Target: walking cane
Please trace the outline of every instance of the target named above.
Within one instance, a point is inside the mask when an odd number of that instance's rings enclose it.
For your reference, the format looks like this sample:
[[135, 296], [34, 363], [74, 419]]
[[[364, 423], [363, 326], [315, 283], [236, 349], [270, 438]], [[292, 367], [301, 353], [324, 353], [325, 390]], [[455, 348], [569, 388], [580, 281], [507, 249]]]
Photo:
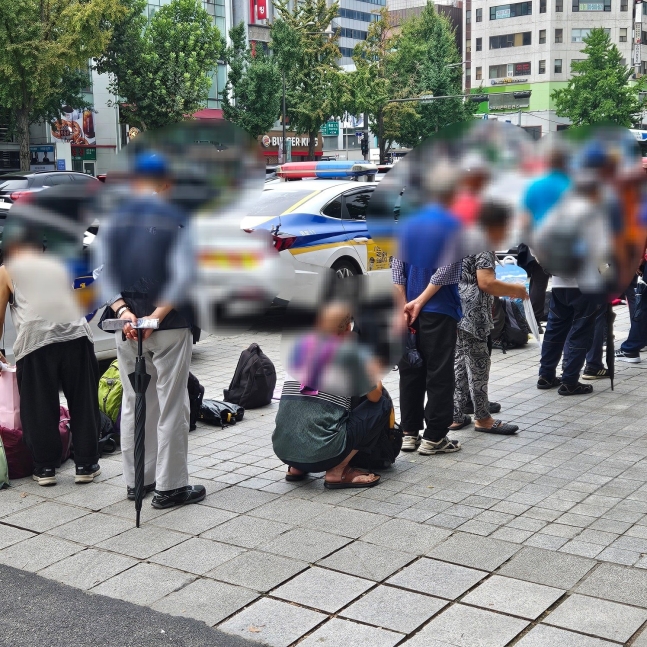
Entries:
[[[128, 374], [131, 384], [136, 395], [135, 404], [134, 454], [135, 474], [135, 495], [136, 527], [140, 528], [140, 516], [144, 492], [146, 404], [145, 394], [151, 378], [146, 372], [145, 359], [143, 355], [143, 341], [142, 337], [144, 329], [157, 329], [159, 325], [159, 319], [139, 319], [133, 326], [137, 331], [137, 343], [138, 347], [134, 373]], [[117, 319], [111, 319], [102, 322], [102, 330], [122, 330], [126, 323], [133, 323], [129, 320]]]
[[613, 310], [613, 306], [609, 303], [607, 306], [606, 316], [607, 334], [606, 363], [611, 385], [611, 390], [614, 391], [615, 359], [615, 354], [614, 335], [613, 331], [616, 315]]

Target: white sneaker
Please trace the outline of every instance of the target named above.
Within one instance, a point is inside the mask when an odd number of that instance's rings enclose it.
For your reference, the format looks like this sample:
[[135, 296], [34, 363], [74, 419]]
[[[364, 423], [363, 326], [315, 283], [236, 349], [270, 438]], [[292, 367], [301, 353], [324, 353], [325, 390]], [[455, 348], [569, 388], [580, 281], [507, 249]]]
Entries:
[[432, 455], [436, 454], [458, 452], [461, 448], [461, 444], [455, 440], [451, 440], [447, 437], [446, 437], [437, 442], [430, 441], [423, 438], [419, 448], [418, 449], [418, 453], [422, 455]]
[[419, 436], [405, 435], [403, 437], [403, 441], [401, 451], [406, 452], [411, 452], [416, 450], [421, 443], [421, 440]]

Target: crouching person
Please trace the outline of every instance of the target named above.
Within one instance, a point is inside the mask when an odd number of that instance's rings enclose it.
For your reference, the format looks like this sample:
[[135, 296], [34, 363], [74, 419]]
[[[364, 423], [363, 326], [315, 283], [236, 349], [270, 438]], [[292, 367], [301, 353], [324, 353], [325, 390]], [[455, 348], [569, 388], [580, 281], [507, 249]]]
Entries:
[[[308, 473], [325, 473], [324, 486], [329, 489], [358, 488], [372, 487], [378, 484], [380, 476], [351, 466], [350, 462], [358, 451], [370, 453], [379, 439], [381, 423], [391, 412], [392, 403], [383, 393], [378, 364], [357, 342], [357, 336], [351, 333], [352, 316], [350, 304], [339, 301], [325, 307], [320, 314], [315, 332], [300, 339], [294, 346], [289, 362], [288, 373], [297, 379], [285, 380], [272, 440], [276, 456], [289, 466], [286, 476], [287, 481], [302, 481]], [[367, 399], [351, 411], [351, 397], [365, 395]]]

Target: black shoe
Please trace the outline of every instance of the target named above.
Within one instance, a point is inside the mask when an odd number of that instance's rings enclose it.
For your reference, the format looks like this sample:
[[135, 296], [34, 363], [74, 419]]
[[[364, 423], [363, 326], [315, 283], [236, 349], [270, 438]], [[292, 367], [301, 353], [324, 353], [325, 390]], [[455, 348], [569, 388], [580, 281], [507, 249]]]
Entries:
[[561, 385], [561, 380], [555, 377], [551, 379], [540, 376], [537, 383], [537, 388], [543, 390], [551, 389], [557, 387]]
[[595, 380], [599, 379], [610, 378], [610, 374], [608, 369], [595, 369], [587, 368], [583, 371], [582, 379], [587, 380]]
[[93, 481], [95, 477], [101, 474], [101, 470], [99, 464], [93, 464], [89, 465], [77, 465], [76, 468], [75, 483], [89, 483]]
[[[152, 483], [144, 486], [144, 496], [154, 491], [156, 484]], [[135, 501], [135, 489], [128, 486], [127, 489], [127, 499]]]
[[206, 495], [206, 490], [204, 486], [200, 485], [188, 486], [174, 490], [166, 491], [156, 491], [151, 504], [153, 508], [164, 509], [180, 505], [197, 503], [205, 499]]
[[578, 383], [570, 385], [564, 384], [561, 385], [558, 390], [558, 394], [561, 396], [584, 395], [593, 393], [593, 386], [589, 384], [583, 384], [578, 382]]
[[52, 486], [57, 484], [56, 476], [54, 468], [40, 468], [34, 470], [33, 475], [33, 480], [37, 481], [40, 486]]
[[539, 334], [543, 334], [545, 333], [545, 329], [544, 328], [541, 324], [542, 323], [538, 323], [538, 332]]
[[[489, 402], [489, 414], [495, 414], [501, 412], [501, 404], [496, 402]], [[474, 415], [475, 411], [474, 410], [474, 406], [472, 402], [468, 402], [464, 410], [464, 413]]]

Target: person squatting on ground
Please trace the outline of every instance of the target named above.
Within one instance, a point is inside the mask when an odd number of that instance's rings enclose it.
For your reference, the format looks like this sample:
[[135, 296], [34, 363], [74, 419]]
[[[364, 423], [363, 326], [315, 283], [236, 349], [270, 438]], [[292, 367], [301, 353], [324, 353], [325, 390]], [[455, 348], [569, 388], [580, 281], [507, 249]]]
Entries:
[[128, 499], [134, 499], [135, 472], [134, 459], [135, 394], [128, 375], [134, 372], [137, 353], [137, 331], [130, 324], [144, 317], [159, 320], [159, 329], [143, 329], [143, 348], [147, 372], [151, 377], [146, 396], [145, 467], [145, 493], [155, 492], [151, 505], [157, 509], [198, 502], [206, 497], [205, 487], [188, 485], [188, 444], [190, 408], [187, 387], [193, 340], [191, 316], [184, 307], [191, 278], [190, 269], [193, 256], [186, 214], [163, 198], [172, 187], [166, 161], [158, 155], [143, 152], [135, 163], [134, 195], [113, 216], [102, 232], [103, 289], [105, 294], [114, 295], [108, 302], [115, 316], [127, 321], [122, 334], [117, 333], [117, 349], [123, 392], [121, 420], [121, 447]]
[[[97, 394], [99, 375], [90, 328], [86, 319], [80, 315], [72, 294], [72, 288], [66, 268], [52, 253], [43, 253], [43, 232], [39, 229], [17, 224], [4, 229], [5, 266], [0, 267], [0, 329], [3, 325], [8, 302], [17, 336], [13, 346], [17, 369], [16, 373], [20, 397], [20, 414], [24, 440], [31, 453], [34, 465], [33, 478], [40, 486], [56, 485], [56, 469], [60, 466], [63, 451], [59, 429], [60, 408], [59, 387], [63, 390], [70, 414], [70, 428], [74, 449], [75, 483], [90, 483], [100, 474], [98, 441], [99, 415]], [[57, 321], [48, 320], [44, 305], [55, 302]]]
[[[496, 258], [494, 252], [490, 251], [463, 258], [461, 278], [458, 289], [461, 301], [462, 317], [458, 324], [455, 363], [454, 421], [449, 430], [459, 430], [471, 424], [471, 417], [465, 413], [468, 402], [473, 403], [475, 415], [475, 430], [510, 436], [518, 431], [518, 426], [495, 420], [490, 414], [501, 409], [499, 404], [489, 402], [488, 387], [491, 362], [488, 337], [494, 325], [492, 316], [493, 296], [508, 296], [512, 298], [528, 299], [528, 295], [524, 285], [512, 284], [497, 280], [495, 272]], [[490, 240], [503, 239], [510, 212], [505, 206], [487, 201], [481, 209], [479, 218], [482, 226], [488, 231]]]
[[[352, 305], [345, 301], [334, 301], [322, 309], [319, 315], [315, 332], [298, 340], [292, 350], [288, 371], [294, 379], [285, 381], [276, 418], [272, 439], [274, 451], [278, 458], [288, 465], [286, 481], [299, 481], [305, 479], [308, 473], [325, 472], [324, 486], [329, 489], [362, 488], [371, 487], [379, 484], [380, 476], [351, 466], [350, 462], [358, 451], [369, 453], [378, 441], [383, 420], [391, 414], [392, 402], [383, 395], [378, 363], [358, 344], [357, 337], [352, 331]], [[365, 395], [366, 400], [351, 410], [351, 398]]]

